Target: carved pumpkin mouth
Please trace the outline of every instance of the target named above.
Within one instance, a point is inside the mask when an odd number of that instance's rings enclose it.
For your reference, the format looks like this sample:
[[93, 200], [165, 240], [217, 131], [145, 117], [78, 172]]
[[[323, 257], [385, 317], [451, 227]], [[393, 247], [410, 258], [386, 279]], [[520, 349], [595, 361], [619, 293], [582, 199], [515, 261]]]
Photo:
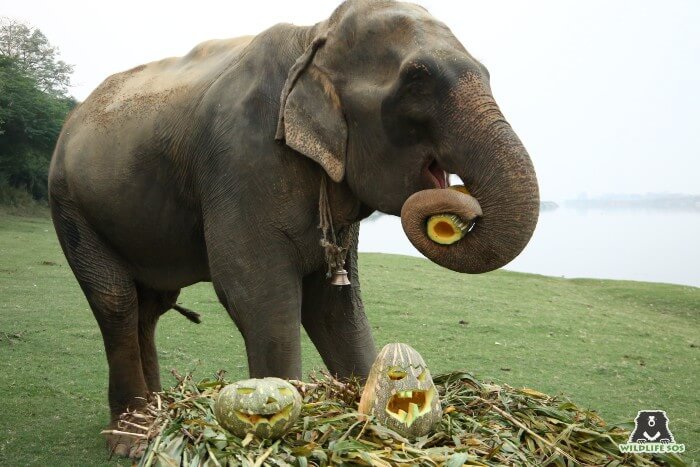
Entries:
[[431, 411], [431, 405], [434, 395], [434, 388], [427, 391], [421, 390], [400, 391], [390, 397], [386, 407], [386, 413], [393, 418], [410, 427], [417, 419]]
[[293, 408], [293, 404], [289, 404], [281, 410], [272, 414], [248, 413], [236, 410], [235, 413], [236, 417], [245, 422], [255, 427], [260, 424], [264, 424], [275, 425], [280, 420], [285, 420], [289, 418]]

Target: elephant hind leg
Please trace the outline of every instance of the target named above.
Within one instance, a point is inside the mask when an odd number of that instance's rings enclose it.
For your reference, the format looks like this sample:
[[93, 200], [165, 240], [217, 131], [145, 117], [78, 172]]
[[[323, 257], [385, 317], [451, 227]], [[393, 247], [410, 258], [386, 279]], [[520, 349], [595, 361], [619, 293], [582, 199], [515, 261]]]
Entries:
[[138, 334], [141, 362], [145, 381], [149, 391], [154, 392], [161, 391], [160, 373], [155, 340], [155, 330], [159, 317], [174, 306], [181, 290], [169, 291], [159, 291], [139, 285], [138, 289], [139, 316], [139, 329]]
[[[139, 345], [138, 300], [136, 286], [128, 269], [122, 261], [90, 226], [77, 209], [70, 201], [60, 201], [54, 195], [51, 200], [52, 215], [61, 246], [70, 266], [84, 293], [101, 330], [109, 368], [109, 380], [108, 393], [111, 416], [110, 427], [115, 427], [121, 413], [144, 405], [147, 389], [142, 368]], [[133, 444], [131, 439], [122, 439], [117, 436], [107, 436], [108, 448], [115, 454], [125, 456], [129, 454]]]

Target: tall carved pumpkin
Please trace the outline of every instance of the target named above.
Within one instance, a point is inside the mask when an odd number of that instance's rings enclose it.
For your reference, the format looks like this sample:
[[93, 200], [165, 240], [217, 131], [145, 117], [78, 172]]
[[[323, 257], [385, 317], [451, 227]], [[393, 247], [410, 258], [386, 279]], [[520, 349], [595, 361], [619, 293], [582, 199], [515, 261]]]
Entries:
[[359, 412], [367, 414], [372, 414], [379, 422], [406, 437], [418, 437], [428, 434], [441, 419], [442, 413], [438, 394], [429, 371], [421, 355], [407, 344], [393, 343], [385, 346], [377, 357], [370, 371], [359, 405]]
[[293, 425], [300, 413], [302, 402], [301, 397], [296, 388], [288, 382], [278, 378], [270, 377], [262, 379], [250, 379], [241, 381], [228, 385], [221, 390], [215, 404], [215, 415], [220, 425], [242, 439], [247, 433], [251, 432], [262, 438], [276, 438], [282, 435]]

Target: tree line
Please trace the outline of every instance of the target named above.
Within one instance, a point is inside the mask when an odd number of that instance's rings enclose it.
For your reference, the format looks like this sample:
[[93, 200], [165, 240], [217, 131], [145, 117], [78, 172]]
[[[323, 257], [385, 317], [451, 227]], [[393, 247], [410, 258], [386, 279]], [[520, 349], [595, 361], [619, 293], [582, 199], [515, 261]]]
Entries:
[[0, 202], [11, 202], [18, 192], [26, 192], [37, 200], [47, 200], [47, 188], [48, 170], [52, 152], [64, 121], [69, 111], [78, 104], [68, 93], [73, 67], [58, 58], [59, 50], [51, 45], [45, 35], [39, 30], [19, 21], [0, 16]]

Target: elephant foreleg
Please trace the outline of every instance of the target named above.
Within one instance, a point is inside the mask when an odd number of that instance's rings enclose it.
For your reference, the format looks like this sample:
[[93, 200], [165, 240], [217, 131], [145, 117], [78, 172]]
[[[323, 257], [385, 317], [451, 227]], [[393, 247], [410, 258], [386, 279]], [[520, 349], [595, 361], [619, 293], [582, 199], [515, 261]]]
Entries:
[[357, 262], [357, 230], [356, 228], [346, 264], [352, 286], [332, 286], [325, 275], [325, 268], [306, 277], [303, 283], [302, 323], [304, 327], [320, 354], [330, 372], [339, 377], [357, 376], [366, 377], [376, 356], [376, 351], [369, 324], [365, 314], [360, 292]]
[[[265, 254], [261, 254], [262, 248], [249, 251], [233, 259], [221, 254], [215, 248], [210, 254], [210, 266], [212, 273], [212, 280], [218, 297], [236, 324], [244, 339], [248, 359], [249, 375], [254, 378], [272, 376], [295, 379], [301, 379], [301, 340], [300, 335], [301, 279], [297, 270], [289, 260], [284, 249], [268, 245]], [[261, 276], [257, 271], [265, 271], [265, 277]]]

